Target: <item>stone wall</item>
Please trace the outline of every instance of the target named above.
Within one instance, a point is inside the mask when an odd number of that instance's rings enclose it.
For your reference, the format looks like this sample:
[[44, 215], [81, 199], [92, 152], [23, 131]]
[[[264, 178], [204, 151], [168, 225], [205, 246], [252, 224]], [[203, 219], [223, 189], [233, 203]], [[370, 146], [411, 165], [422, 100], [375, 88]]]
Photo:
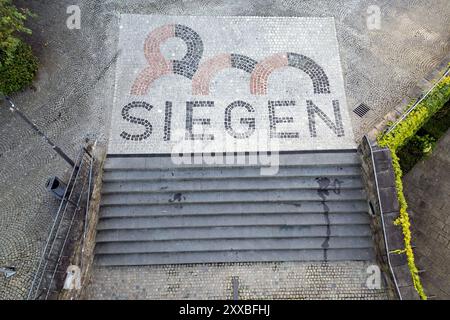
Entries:
[[63, 289], [60, 293], [58, 299], [63, 300], [76, 300], [83, 296], [91, 275], [94, 256], [96, 230], [98, 219], [98, 215], [100, 204], [104, 161], [106, 154], [106, 148], [103, 146], [98, 146], [94, 152], [95, 161], [93, 175], [95, 177], [93, 190], [90, 202], [89, 212], [86, 230], [86, 236], [83, 242], [83, 236], [79, 236], [79, 240], [75, 245], [71, 255], [70, 264], [77, 266], [81, 269], [81, 290], [67, 290]]
[[381, 212], [378, 199], [377, 190], [375, 182], [374, 167], [371, 156], [371, 151], [366, 139], [364, 139], [358, 150], [362, 160], [362, 176], [367, 196], [371, 217], [371, 227], [373, 231], [373, 238], [375, 246], [376, 259], [385, 277], [387, 285], [390, 289], [391, 293], [395, 294], [395, 286], [393, 276], [389, 268], [387, 257], [386, 247], [382, 229]]
[[371, 221], [378, 262], [386, 276], [387, 284], [398, 297], [406, 300], [419, 298], [413, 286], [411, 277], [405, 254], [397, 254], [392, 251], [404, 249], [404, 239], [401, 228], [394, 225], [394, 220], [399, 216], [399, 205], [396, 193], [395, 184], [395, 177], [392, 166], [392, 158], [389, 150], [373, 146], [373, 162], [372, 159], [372, 154], [367, 140], [363, 139], [359, 149], [362, 160], [362, 174], [367, 194], [370, 207], [373, 215]]
[[439, 141], [431, 156], [417, 164], [404, 178], [404, 191], [409, 207], [412, 229], [412, 240], [415, 247], [416, 263], [419, 269], [426, 271], [420, 274], [426, 294], [431, 298], [444, 299], [450, 299], [450, 171], [450, 129]]

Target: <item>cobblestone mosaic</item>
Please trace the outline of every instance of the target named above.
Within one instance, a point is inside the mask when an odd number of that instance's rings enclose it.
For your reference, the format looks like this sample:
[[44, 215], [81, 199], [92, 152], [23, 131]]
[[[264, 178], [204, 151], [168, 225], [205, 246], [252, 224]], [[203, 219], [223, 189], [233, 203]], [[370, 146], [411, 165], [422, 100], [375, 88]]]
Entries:
[[130, 134], [124, 131], [120, 135], [123, 139], [127, 140], [136, 141], [141, 141], [145, 139], [151, 135], [152, 131], [152, 126], [148, 120], [138, 118], [130, 115], [130, 110], [137, 108], [143, 108], [148, 111], [152, 110], [152, 106], [145, 102], [136, 102], [136, 101], [129, 104], [122, 109], [122, 118], [127, 121], [137, 124], [145, 126], [145, 132], [142, 134]]
[[[110, 154], [171, 153], [181, 146], [182, 152], [218, 152], [338, 149], [353, 148], [355, 145], [347, 107], [335, 28], [333, 18], [227, 17], [189, 17], [130, 15], [121, 15], [119, 49], [122, 53], [117, 64], [115, 101], [113, 111], [109, 150]], [[215, 143], [225, 140], [231, 138], [231, 143]]]

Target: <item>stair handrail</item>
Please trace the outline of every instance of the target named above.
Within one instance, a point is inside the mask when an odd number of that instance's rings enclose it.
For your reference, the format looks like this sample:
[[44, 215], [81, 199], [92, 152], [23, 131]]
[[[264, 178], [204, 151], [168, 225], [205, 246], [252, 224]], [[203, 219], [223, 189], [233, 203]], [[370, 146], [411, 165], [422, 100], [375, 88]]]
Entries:
[[[41, 252], [39, 261], [37, 267], [34, 271], [34, 274], [31, 285], [28, 291], [26, 300], [35, 300], [38, 296], [41, 285], [45, 275], [48, 264], [48, 256], [51, 252], [59, 232], [59, 227], [66, 213], [69, 203], [75, 206], [74, 212], [80, 208], [80, 202], [72, 203], [71, 198], [80, 174], [83, 163], [89, 160], [89, 166], [93, 165], [94, 156], [83, 146], [78, 153], [75, 164], [71, 172], [69, 180], [63, 196], [60, 201], [57, 211], [44, 246]], [[64, 234], [65, 238], [62, 248], [57, 251], [59, 251], [56, 265], [51, 278], [51, 284], [53, 284], [56, 268], [57, 270], [66, 243], [68, 234]], [[74, 220], [70, 221], [69, 233], [70, 231]], [[83, 193], [82, 189], [78, 199], [81, 199]], [[47, 299], [49, 291], [46, 292], [45, 299]], [[91, 175], [87, 178], [91, 179]], [[92, 192], [88, 189], [88, 193]], [[48, 250], [50, 245], [50, 252]]]
[[[378, 201], [378, 205], [380, 212], [381, 220], [381, 224], [383, 235], [386, 253], [387, 261], [389, 268], [399, 300], [403, 300], [398, 284], [390, 259], [390, 255], [389, 246], [387, 239], [385, 224], [381, 202], [378, 179], [375, 165], [374, 152], [373, 147], [367, 135], [364, 135], [363, 140], [364, 138], [369, 146], [375, 183]], [[381, 149], [377, 151], [383, 151], [386, 149]]]

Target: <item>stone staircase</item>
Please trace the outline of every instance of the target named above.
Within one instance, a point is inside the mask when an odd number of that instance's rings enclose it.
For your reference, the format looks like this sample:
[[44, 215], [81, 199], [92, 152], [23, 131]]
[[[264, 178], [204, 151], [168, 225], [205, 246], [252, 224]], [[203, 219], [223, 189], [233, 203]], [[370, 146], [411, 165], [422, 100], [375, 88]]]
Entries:
[[107, 157], [104, 169], [102, 197], [96, 244], [96, 264], [100, 266], [127, 266], [231, 262], [293, 261], [357, 261], [373, 260], [374, 256], [367, 202], [362, 184], [359, 157], [355, 150], [341, 151], [305, 152], [280, 154], [278, 174], [271, 176], [261, 175], [260, 166], [256, 165], [175, 165], [170, 157], [162, 156], [130, 157]]

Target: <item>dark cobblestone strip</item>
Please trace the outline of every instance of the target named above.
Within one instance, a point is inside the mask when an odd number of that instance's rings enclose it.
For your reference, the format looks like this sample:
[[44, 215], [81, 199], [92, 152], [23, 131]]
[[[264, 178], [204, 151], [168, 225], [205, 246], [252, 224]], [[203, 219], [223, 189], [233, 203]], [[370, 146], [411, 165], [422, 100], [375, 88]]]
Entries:
[[308, 74], [312, 81], [315, 94], [330, 94], [330, 87], [328, 78], [326, 74], [322, 68], [312, 59], [306, 56], [300, 54], [294, 53], [287, 53], [288, 63], [289, 66], [294, 67], [303, 71]]
[[258, 62], [255, 60], [249, 57], [242, 55], [233, 53], [232, 55], [231, 53], [231, 66], [238, 69], [242, 70], [248, 73], [252, 73]]
[[195, 31], [188, 27], [180, 24], [175, 24], [175, 37], [182, 39], [186, 43], [187, 49], [186, 55], [184, 56], [182, 60], [173, 60], [173, 73], [184, 76], [190, 79], [192, 79], [198, 68], [201, 59], [203, 54], [203, 43], [199, 35]]

